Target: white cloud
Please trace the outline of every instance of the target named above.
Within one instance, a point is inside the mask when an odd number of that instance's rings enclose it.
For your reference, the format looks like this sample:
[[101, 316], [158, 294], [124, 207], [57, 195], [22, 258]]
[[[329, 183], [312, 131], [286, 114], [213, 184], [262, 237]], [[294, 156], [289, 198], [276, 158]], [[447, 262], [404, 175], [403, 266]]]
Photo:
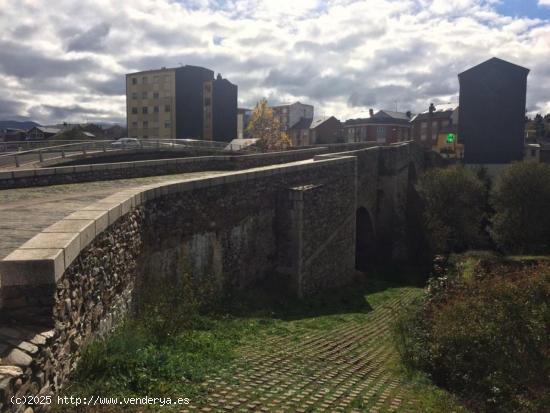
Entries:
[[541, 6], [550, 6], [550, 0], [538, 0], [538, 5]]
[[[221, 73], [239, 86], [239, 104], [249, 106], [265, 95], [274, 101], [297, 99], [315, 104], [317, 113], [334, 114], [344, 119], [369, 108], [395, 108], [416, 111], [424, 110], [430, 102], [455, 99], [458, 92], [457, 73], [495, 55], [530, 68], [528, 102], [529, 110], [550, 112], [550, 64], [545, 57], [550, 53], [550, 22], [499, 15], [493, 8], [495, 0], [284, 0], [275, 2], [270, 0], [156, 0], [115, 1], [111, 0], [57, 0], [55, 9], [40, 1], [1, 0], [0, 28], [0, 93], [3, 97], [0, 115], [32, 115], [42, 122], [91, 119], [125, 119], [124, 74], [132, 71], [183, 64], [203, 65]], [[52, 119], [53, 116], [70, 116], [76, 119]]]

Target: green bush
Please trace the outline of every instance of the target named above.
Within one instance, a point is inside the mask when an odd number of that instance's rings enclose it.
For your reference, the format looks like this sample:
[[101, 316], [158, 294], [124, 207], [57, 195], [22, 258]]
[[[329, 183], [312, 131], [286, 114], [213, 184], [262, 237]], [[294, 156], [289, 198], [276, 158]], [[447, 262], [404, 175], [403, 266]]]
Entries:
[[423, 216], [425, 226], [433, 253], [442, 253], [458, 251], [476, 247], [482, 239], [481, 227], [486, 206], [486, 189], [482, 181], [471, 171], [460, 166], [456, 166], [443, 169], [434, 169], [427, 172], [420, 180], [418, 190], [424, 204], [424, 212]]
[[495, 210], [495, 214], [492, 220], [493, 224], [494, 237], [498, 244], [505, 250], [520, 253], [530, 253], [547, 252], [550, 246], [550, 165], [531, 162], [522, 162], [509, 165], [497, 179], [491, 197], [492, 204]]
[[550, 409], [550, 400], [547, 394], [550, 383], [550, 271], [550, 267], [536, 266], [522, 269], [501, 267], [490, 274], [483, 273], [465, 281], [457, 273], [431, 280], [425, 299], [400, 318], [395, 330], [396, 343], [403, 362], [410, 368], [422, 370], [429, 374], [435, 383], [450, 390], [458, 395], [477, 411], [498, 412], [542, 412]]

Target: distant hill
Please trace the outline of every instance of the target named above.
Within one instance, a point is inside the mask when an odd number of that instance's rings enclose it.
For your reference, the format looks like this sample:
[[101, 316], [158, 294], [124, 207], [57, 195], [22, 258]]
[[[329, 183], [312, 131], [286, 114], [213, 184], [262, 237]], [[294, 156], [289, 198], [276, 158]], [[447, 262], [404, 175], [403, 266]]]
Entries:
[[37, 123], [32, 121], [26, 121], [4, 120], [0, 120], [0, 129], [4, 129], [8, 128], [19, 129], [27, 130], [32, 128], [36, 126], [40, 126], [41, 125]]

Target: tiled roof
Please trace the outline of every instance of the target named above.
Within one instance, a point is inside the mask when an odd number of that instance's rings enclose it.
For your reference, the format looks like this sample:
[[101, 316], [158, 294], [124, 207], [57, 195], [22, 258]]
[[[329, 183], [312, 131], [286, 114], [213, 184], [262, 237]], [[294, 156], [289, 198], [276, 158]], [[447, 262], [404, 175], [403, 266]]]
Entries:
[[299, 118], [301, 119], [289, 128], [289, 129], [293, 130], [300, 129], [309, 129], [311, 124], [312, 124], [312, 119], [310, 118]]
[[406, 113], [391, 111], [385, 110], [381, 110], [372, 116], [375, 118], [382, 117], [389, 117], [395, 119], [399, 119], [409, 121], [410, 119], [407, 115]]
[[319, 126], [331, 118], [333, 118], [333, 116], [321, 116], [317, 117], [314, 117], [311, 123], [310, 128], [311, 129], [313, 129]]

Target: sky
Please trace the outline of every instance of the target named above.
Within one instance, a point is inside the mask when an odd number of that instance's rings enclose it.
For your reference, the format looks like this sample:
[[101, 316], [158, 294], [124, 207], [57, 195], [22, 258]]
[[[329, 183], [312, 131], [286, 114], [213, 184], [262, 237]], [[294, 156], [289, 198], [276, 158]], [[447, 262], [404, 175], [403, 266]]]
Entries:
[[31, 119], [43, 124], [62, 122], [125, 122], [125, 73], [188, 64], [208, 67], [239, 86], [239, 107], [252, 107], [263, 96], [272, 104], [297, 101], [315, 105], [315, 115], [334, 115], [342, 120], [368, 115], [368, 108], [418, 112], [427, 110], [429, 103], [458, 102], [458, 73], [495, 56], [529, 68], [527, 106], [528, 113], [550, 113], [550, 0], [196, 0], [71, 0], [0, 0], [0, 119]]

